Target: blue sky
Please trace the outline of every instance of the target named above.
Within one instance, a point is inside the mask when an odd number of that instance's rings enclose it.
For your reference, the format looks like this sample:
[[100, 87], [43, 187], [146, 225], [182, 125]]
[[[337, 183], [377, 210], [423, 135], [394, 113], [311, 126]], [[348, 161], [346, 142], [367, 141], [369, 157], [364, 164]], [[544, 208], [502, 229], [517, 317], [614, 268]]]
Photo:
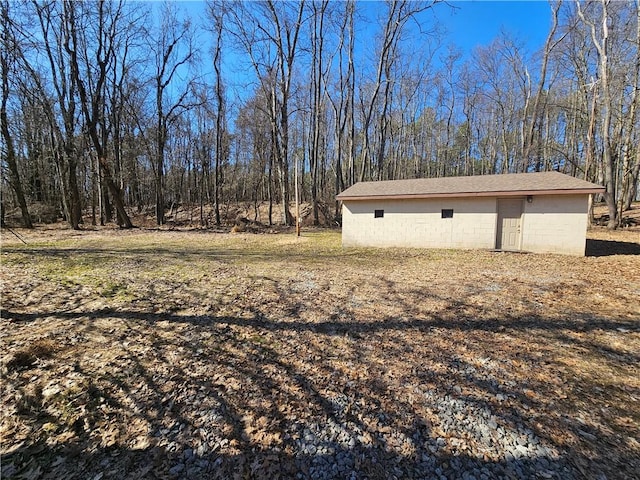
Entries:
[[533, 51], [542, 47], [551, 26], [551, 9], [548, 2], [541, 0], [519, 1], [454, 1], [449, 3], [456, 9], [440, 8], [434, 12], [438, 20], [442, 22], [449, 32], [448, 39], [450, 43], [455, 43], [465, 53], [470, 53], [476, 45], [487, 45], [504, 29], [521, 40]]
[[[472, 55], [474, 47], [488, 45], [504, 30], [521, 43], [530, 54], [542, 48], [550, 28], [551, 8], [547, 0], [522, 0], [518, 1], [498, 0], [472, 0], [462, 1], [450, 0], [446, 3], [439, 3], [432, 9], [421, 14], [419, 22], [428, 25], [437, 24], [439, 30], [443, 30], [447, 33], [440, 37], [440, 54], [445, 55], [449, 45], [455, 46], [462, 54], [464, 58]], [[376, 18], [379, 13], [383, 14], [385, 9], [383, 2], [373, 0], [365, 1], [359, 0], [357, 6], [358, 10], [367, 17], [367, 21], [356, 26], [357, 32], [356, 57], [363, 53], [361, 48], [368, 50], [374, 43], [373, 35], [380, 32]], [[223, 68], [231, 83], [245, 83], [248, 76], [253, 76], [249, 65], [243, 64], [227, 54], [223, 56]], [[194, 22], [200, 24], [206, 21], [206, 4], [204, 0], [178, 1], [178, 8], [191, 17]], [[206, 46], [210, 40], [206, 34], [201, 34], [204, 66], [206, 72], [209, 58]], [[235, 85], [241, 91], [246, 90], [246, 86]]]
[[[468, 54], [478, 45], [488, 45], [499, 33], [502, 28], [518, 37], [532, 50], [542, 47], [550, 26], [550, 7], [548, 2], [544, 0], [523, 0], [519, 1], [497, 0], [479, 0], [453, 1], [449, 0], [448, 4], [456, 8], [450, 8], [445, 4], [437, 4], [430, 14], [434, 16], [442, 27], [449, 31], [445, 44], [451, 43], [457, 45], [463, 53]], [[204, 17], [205, 4], [203, 0], [178, 2], [196, 22]], [[379, 7], [382, 11], [383, 5], [381, 1], [359, 1], [360, 6], [369, 11], [374, 11]]]

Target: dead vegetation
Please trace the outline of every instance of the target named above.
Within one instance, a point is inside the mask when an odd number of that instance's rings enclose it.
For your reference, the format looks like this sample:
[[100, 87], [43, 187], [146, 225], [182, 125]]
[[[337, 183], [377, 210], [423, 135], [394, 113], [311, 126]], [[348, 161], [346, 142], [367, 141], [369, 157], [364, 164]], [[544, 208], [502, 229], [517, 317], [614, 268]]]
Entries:
[[[487, 449], [463, 423], [466, 411], [487, 411], [497, 428], [513, 436], [525, 428], [549, 451], [548, 464], [566, 465], [574, 478], [636, 478], [639, 468], [640, 379], [638, 368], [640, 345], [640, 232], [629, 228], [615, 233], [595, 228], [589, 234], [597, 249], [585, 258], [476, 251], [341, 249], [338, 231], [305, 231], [301, 239], [291, 235], [224, 234], [201, 231], [98, 230], [77, 232], [54, 226], [19, 232], [28, 245], [3, 231], [1, 337], [3, 346], [2, 420], [0, 427], [3, 478], [233, 478], [313, 477], [312, 465], [322, 452], [302, 450], [304, 439], [332, 425], [347, 439], [339, 447], [360, 477], [390, 478], [395, 470], [414, 477], [428, 446], [433, 444], [439, 467], [470, 457], [487, 465], [514, 466], [501, 450]], [[442, 410], [445, 401], [462, 407], [458, 413]]]

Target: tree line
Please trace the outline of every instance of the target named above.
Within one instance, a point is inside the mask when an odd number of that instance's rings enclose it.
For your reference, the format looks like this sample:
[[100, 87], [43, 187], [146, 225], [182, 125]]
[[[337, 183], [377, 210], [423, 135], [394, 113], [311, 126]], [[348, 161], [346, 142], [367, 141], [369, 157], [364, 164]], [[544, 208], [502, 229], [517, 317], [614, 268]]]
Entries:
[[[166, 211], [177, 204], [197, 209], [201, 226], [224, 223], [223, 207], [232, 203], [269, 206], [268, 222], [292, 225], [291, 203], [296, 198], [309, 203], [314, 224], [339, 221], [340, 207], [334, 196], [357, 181], [556, 170], [604, 185], [610, 228], [618, 226], [621, 214], [637, 198], [640, 167], [638, 100], [640, 65], [640, 12], [637, 1], [549, 1], [549, 30], [543, 46], [536, 52], [508, 31], [466, 56], [453, 45], [443, 45], [437, 17], [456, 7], [444, 2], [399, 0], [370, 4], [353, 1], [210, 1], [202, 18], [191, 19], [173, 3], [154, 5], [124, 1], [0, 0], [1, 71], [2, 212], [18, 208], [25, 227], [32, 226], [31, 207], [44, 204], [59, 210], [71, 227], [78, 230], [84, 221], [132, 227], [134, 213], [153, 212], [157, 225], [166, 223]], [[282, 218], [273, 218], [276, 204]]]

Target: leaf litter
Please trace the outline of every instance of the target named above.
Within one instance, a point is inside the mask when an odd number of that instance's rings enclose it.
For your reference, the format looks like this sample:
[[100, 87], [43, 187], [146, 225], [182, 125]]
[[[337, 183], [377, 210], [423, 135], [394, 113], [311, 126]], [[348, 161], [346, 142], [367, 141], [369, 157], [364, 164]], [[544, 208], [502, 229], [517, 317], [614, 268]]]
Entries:
[[[313, 231], [298, 239], [292, 235], [206, 234], [196, 231], [94, 231], [78, 236], [47, 230], [33, 233], [28, 246], [3, 241], [1, 276], [3, 367], [1, 439], [3, 478], [323, 478], [318, 468], [323, 457], [361, 478], [420, 477], [429, 467], [450, 475], [461, 460], [518, 474], [519, 452], [544, 459], [535, 465], [542, 479], [564, 474], [634, 479], [640, 469], [639, 425], [640, 257], [631, 254], [599, 255], [582, 258], [477, 251], [341, 249], [338, 232]], [[610, 241], [610, 234], [595, 230], [590, 235]], [[633, 243], [635, 232], [620, 232]]]

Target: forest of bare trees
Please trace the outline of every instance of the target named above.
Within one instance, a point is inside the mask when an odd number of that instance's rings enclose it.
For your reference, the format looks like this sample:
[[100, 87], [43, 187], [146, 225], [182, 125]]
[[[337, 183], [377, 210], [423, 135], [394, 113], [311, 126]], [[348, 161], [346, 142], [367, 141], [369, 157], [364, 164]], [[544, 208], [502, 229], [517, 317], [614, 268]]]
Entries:
[[2, 219], [11, 214], [29, 228], [37, 220], [32, 211], [46, 207], [62, 216], [74, 230], [88, 222], [132, 227], [136, 214], [144, 213], [163, 225], [168, 210], [179, 205], [200, 212], [194, 222], [203, 226], [222, 223], [225, 204], [269, 205], [268, 223], [293, 224], [296, 214], [289, 209], [296, 196], [310, 204], [313, 224], [340, 222], [335, 195], [356, 181], [555, 170], [605, 185], [610, 228], [615, 228], [622, 213], [637, 198], [640, 169], [640, 121], [638, 117], [640, 78], [640, 12], [637, 1], [549, 1], [549, 30], [544, 44], [536, 52], [508, 31], [467, 55], [443, 41], [436, 17], [465, 4], [401, 0], [365, 5], [355, 1], [241, 2], [210, 0], [203, 16], [190, 19], [179, 3], [151, 4], [124, 1], [0, 0]]

